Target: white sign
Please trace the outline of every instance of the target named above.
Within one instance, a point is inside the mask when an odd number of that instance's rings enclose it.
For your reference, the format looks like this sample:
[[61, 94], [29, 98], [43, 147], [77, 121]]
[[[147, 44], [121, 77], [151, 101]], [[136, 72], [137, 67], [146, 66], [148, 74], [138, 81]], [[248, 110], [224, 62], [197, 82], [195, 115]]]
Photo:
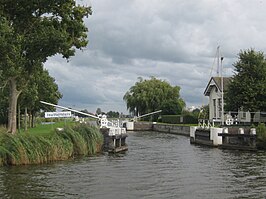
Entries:
[[71, 117], [71, 111], [67, 111], [63, 112], [45, 112], [45, 118], [66, 118]]

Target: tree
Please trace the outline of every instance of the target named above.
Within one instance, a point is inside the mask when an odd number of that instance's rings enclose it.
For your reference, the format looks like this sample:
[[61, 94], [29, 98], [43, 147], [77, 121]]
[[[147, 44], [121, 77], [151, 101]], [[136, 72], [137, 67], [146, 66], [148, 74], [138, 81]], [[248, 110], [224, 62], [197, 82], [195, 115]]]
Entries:
[[200, 111], [198, 115], [198, 118], [201, 119], [205, 119], [209, 118], [209, 105], [203, 105], [200, 109]]
[[127, 91], [123, 98], [127, 105], [127, 109], [131, 112], [135, 113], [135, 115], [140, 115], [162, 109], [163, 114], [180, 114], [182, 110], [186, 103], [181, 99], [179, 94], [180, 88], [179, 86], [172, 87], [168, 82], [151, 77], [149, 80], [144, 80], [141, 78], [139, 78], [139, 81], [135, 83], [135, 85], [131, 87], [129, 91]]
[[119, 112], [112, 111], [108, 111], [110, 112], [106, 112], [108, 113], [106, 114], [108, 118], [119, 118]]
[[7, 125], [8, 108], [8, 89], [6, 88], [2, 88], [4, 89], [0, 89], [0, 125]]
[[62, 54], [67, 59], [75, 54], [75, 48], [80, 49], [87, 45], [87, 30], [82, 19], [92, 13], [90, 7], [76, 5], [75, 0], [52, 0], [2, 0], [0, 6], [0, 72], [4, 78], [2, 85], [9, 84], [9, 101], [8, 124], [8, 131], [12, 133], [16, 133], [16, 123], [17, 101], [19, 96], [27, 84], [30, 76], [42, 69], [42, 63], [46, 61], [48, 57], [58, 54]]
[[176, 115], [181, 114], [182, 110], [185, 106], [185, 104], [183, 100], [169, 99], [165, 100], [167, 101], [162, 102], [161, 108], [159, 109], [162, 109], [162, 114], [165, 115]]
[[39, 102], [42, 100], [50, 103], [57, 104], [58, 100], [62, 98], [62, 95], [59, 90], [54, 78], [50, 76], [48, 70], [44, 69], [39, 71], [33, 76], [32, 75], [26, 87], [23, 91], [19, 98], [19, 104], [21, 108], [27, 108], [29, 113], [32, 117], [31, 122], [32, 122], [31, 126], [33, 127], [33, 120], [35, 115], [40, 109], [45, 110], [53, 110], [56, 108], [49, 106], [47, 106]]
[[[80, 113], [78, 113], [72, 112], [77, 116], [82, 118], [86, 118], [89, 117]], [[90, 113], [89, 113], [87, 109], [83, 109], [85, 110], [80, 110], [80, 112], [87, 114], [92, 114]]]
[[97, 108], [96, 111], [96, 115], [98, 115], [102, 114], [101, 108]]
[[233, 64], [235, 72], [232, 81], [231, 81], [225, 94], [226, 110], [237, 111], [240, 109], [253, 112], [258, 111], [265, 111], [266, 109], [266, 63], [264, 55], [262, 52], [257, 52], [252, 49], [248, 50], [240, 51], [237, 62]]

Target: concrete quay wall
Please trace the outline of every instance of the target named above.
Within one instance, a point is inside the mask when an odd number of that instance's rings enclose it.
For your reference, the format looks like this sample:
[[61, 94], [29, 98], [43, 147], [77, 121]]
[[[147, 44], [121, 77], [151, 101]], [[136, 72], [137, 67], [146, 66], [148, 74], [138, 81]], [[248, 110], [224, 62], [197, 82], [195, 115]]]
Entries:
[[180, 126], [169, 124], [153, 124], [153, 130], [156, 131], [169, 133], [173, 134], [189, 136], [190, 134], [190, 127], [188, 126]]
[[134, 131], [151, 131], [153, 128], [153, 124], [150, 122], [134, 122]]
[[188, 126], [179, 126], [171, 124], [163, 124], [147, 122], [135, 122], [134, 125], [134, 131], [146, 131], [144, 130], [151, 131], [155, 131], [169, 133], [173, 134], [189, 136], [190, 134], [190, 127]]

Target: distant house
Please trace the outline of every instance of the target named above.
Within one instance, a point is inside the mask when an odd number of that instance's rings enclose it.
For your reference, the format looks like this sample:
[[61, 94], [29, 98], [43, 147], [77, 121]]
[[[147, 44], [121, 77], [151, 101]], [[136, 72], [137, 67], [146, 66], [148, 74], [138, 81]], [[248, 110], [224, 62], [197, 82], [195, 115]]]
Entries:
[[[211, 77], [211, 78], [204, 92], [204, 95], [209, 97], [209, 121], [216, 123], [221, 123], [222, 119], [222, 90], [221, 77]], [[231, 111], [227, 112], [224, 112], [224, 121], [227, 122], [231, 120], [231, 121], [245, 123], [250, 123], [251, 121], [251, 113], [248, 111], [246, 112], [240, 109], [236, 112]], [[262, 122], [266, 123], [266, 112], [255, 112], [254, 115], [253, 122], [258, 122], [256, 123]], [[223, 90], [226, 91], [230, 82], [233, 79], [230, 77], [223, 77]], [[226, 101], [224, 101], [224, 104], [226, 104]]]
[[[219, 122], [221, 121], [222, 113], [222, 86], [221, 81], [222, 83], [221, 77], [212, 77], [209, 82], [204, 92], [204, 95], [209, 97], [209, 120], [212, 121]], [[231, 78], [229, 77], [223, 77], [223, 90], [225, 91], [228, 87], [228, 85], [231, 80]]]

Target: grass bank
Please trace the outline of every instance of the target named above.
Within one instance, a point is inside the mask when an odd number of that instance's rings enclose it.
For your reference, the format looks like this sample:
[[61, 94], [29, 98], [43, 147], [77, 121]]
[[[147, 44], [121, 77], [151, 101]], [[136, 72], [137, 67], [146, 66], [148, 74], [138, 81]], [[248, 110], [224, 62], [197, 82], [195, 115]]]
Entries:
[[46, 163], [54, 161], [65, 160], [76, 156], [80, 156], [91, 155], [101, 151], [101, 148], [103, 140], [102, 134], [100, 133], [99, 129], [83, 124], [74, 125], [66, 126], [63, 131], [54, 130], [47, 133], [44, 131], [39, 131], [42, 133], [22, 133], [14, 135], [9, 134], [5, 133], [0, 133], [0, 166], [7, 165], [15, 165], [38, 164]]

